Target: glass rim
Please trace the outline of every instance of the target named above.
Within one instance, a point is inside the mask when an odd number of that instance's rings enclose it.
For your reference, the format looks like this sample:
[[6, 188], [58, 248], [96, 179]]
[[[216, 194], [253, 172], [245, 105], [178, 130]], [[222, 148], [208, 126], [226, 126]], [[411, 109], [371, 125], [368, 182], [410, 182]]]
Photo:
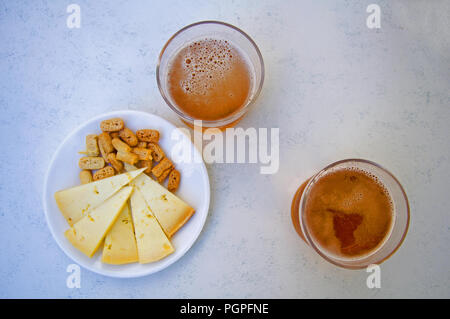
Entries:
[[169, 44], [180, 34], [189, 29], [200, 25], [213, 24], [224, 26], [232, 29], [238, 32], [248, 40], [256, 51], [261, 68], [261, 78], [252, 99], [247, 101], [245, 105], [235, 112], [224, 118], [216, 120], [201, 120], [206, 126], [220, 124], [224, 122], [223, 124], [228, 124], [240, 118], [255, 102], [261, 92], [265, 76], [265, 69], [263, 57], [257, 45], [249, 35], [242, 30], [235, 26], [225, 22], [214, 20], [204, 20], [190, 24], [180, 29], [169, 38], [161, 50], [158, 58], [156, 70], [156, 77], [158, 88], [165, 102], [174, 112], [184, 120], [189, 122], [193, 122], [201, 119], [196, 119], [182, 112], [174, 105], [171, 102], [162, 89], [162, 85], [160, 77], [160, 66], [162, 58]]
[[321, 174], [340, 164], [351, 162], [356, 162], [368, 164], [380, 169], [393, 179], [393, 180], [399, 187], [406, 205], [406, 225], [401, 238], [392, 251], [390, 252], [384, 257], [377, 261], [377, 264], [380, 264], [392, 256], [397, 251], [404, 241], [409, 230], [410, 218], [410, 207], [407, 195], [402, 185], [396, 177], [388, 170], [382, 166], [372, 161], [364, 159], [354, 158], [339, 160], [328, 165], [312, 176], [305, 187], [300, 200], [298, 213], [299, 215], [300, 226], [307, 242], [322, 258], [335, 265], [347, 269], [359, 269], [366, 268], [368, 265], [349, 265], [341, 263], [330, 257], [319, 248], [314, 242], [308, 230], [304, 225], [304, 214], [306, 202], [305, 198], [308, 197], [311, 190], [311, 186]]

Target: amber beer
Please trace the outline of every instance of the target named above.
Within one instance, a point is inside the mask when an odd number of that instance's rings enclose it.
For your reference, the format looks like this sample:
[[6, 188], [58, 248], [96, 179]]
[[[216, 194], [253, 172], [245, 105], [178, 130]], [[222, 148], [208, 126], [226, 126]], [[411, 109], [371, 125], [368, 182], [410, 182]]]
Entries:
[[239, 111], [246, 103], [250, 95], [252, 84], [252, 76], [248, 62], [239, 49], [226, 40], [211, 38], [206, 38], [189, 43], [177, 53], [169, 64], [168, 77], [168, 91], [173, 100], [184, 113], [195, 119], [211, 121], [218, 120], [228, 117]]
[[393, 174], [378, 164], [364, 159], [346, 159], [332, 163], [318, 172], [300, 186], [294, 196], [291, 208], [291, 217], [295, 229], [302, 239], [322, 257], [332, 264], [349, 269], [358, 269], [365, 268], [373, 264], [380, 264], [394, 254], [404, 241], [408, 230], [410, 217], [409, 204], [407, 196], [401, 184]]
[[392, 224], [394, 211], [391, 198], [387, 190], [376, 177], [365, 171], [356, 169], [341, 169], [326, 174], [319, 179], [310, 190], [308, 198], [305, 204], [305, 221], [311, 235], [321, 248], [336, 256], [346, 258], [357, 258], [366, 256], [376, 251], [389, 235]]

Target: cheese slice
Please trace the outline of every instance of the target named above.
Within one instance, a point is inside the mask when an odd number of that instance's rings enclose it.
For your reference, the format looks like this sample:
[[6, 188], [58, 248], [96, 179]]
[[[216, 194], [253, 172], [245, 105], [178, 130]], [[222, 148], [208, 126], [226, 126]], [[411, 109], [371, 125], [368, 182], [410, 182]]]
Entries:
[[77, 222], [88, 212], [102, 203], [131, 181], [142, 172], [145, 168], [122, 174], [103, 179], [90, 183], [59, 191], [55, 193], [55, 199], [58, 206], [63, 215], [71, 226]]
[[[161, 226], [168, 237], [172, 237], [175, 232], [188, 221], [190, 217], [194, 214], [195, 210], [181, 199], [169, 191], [163, 186], [158, 183], [145, 174], [141, 174], [132, 181], [131, 185], [136, 186], [141, 192], [151, 210], [158, 220]], [[125, 166], [126, 170], [132, 172], [136, 167], [126, 164]]]
[[111, 229], [107, 234], [104, 241], [104, 246], [102, 256], [102, 262], [117, 265], [136, 262], [138, 261], [138, 256], [135, 236], [134, 234], [133, 223], [129, 208], [129, 202], [127, 202]]
[[154, 215], [151, 212], [143, 196], [139, 190], [136, 188], [131, 197], [131, 209], [137, 245], [139, 259], [139, 263], [147, 263], [159, 260], [174, 252], [174, 248], [165, 234]]
[[125, 205], [133, 190], [133, 187], [127, 186], [122, 189], [115, 195], [108, 199], [102, 204], [88, 213], [70, 228], [65, 233], [66, 238], [78, 249], [89, 257], [92, 257], [102, 242], [105, 236], [112, 226]]

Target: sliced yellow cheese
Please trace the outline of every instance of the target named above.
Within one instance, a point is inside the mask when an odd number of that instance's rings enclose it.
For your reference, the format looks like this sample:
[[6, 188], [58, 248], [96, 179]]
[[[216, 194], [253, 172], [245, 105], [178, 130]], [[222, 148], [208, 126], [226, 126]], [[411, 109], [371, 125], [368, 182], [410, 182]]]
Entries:
[[104, 245], [102, 257], [102, 262], [117, 265], [136, 262], [138, 261], [138, 255], [135, 236], [134, 234], [133, 223], [129, 208], [128, 202], [127, 202], [113, 226], [106, 236], [104, 241]]
[[159, 260], [174, 252], [174, 248], [165, 234], [154, 215], [151, 212], [143, 196], [139, 190], [136, 188], [131, 197], [131, 212], [134, 226], [139, 258], [139, 263], [147, 263]]
[[133, 190], [134, 187], [128, 186], [123, 188], [116, 194], [107, 200], [102, 204], [88, 213], [83, 217], [69, 229], [65, 233], [66, 238], [78, 249], [89, 257], [92, 257], [102, 242], [105, 236], [112, 226], [125, 205]]
[[[181, 199], [169, 191], [163, 186], [158, 183], [145, 174], [141, 174], [133, 180], [130, 184], [137, 187], [143, 195], [148, 205], [169, 238], [172, 237], [175, 232], [188, 221], [190, 217], [194, 214], [195, 210]], [[137, 168], [133, 166], [126, 164], [125, 167], [127, 171], [131, 172]]]
[[55, 193], [55, 199], [58, 206], [63, 215], [71, 226], [77, 222], [89, 211], [101, 204], [140, 174], [145, 168], [130, 172], [129, 172], [100, 180], [90, 183], [59, 191]]

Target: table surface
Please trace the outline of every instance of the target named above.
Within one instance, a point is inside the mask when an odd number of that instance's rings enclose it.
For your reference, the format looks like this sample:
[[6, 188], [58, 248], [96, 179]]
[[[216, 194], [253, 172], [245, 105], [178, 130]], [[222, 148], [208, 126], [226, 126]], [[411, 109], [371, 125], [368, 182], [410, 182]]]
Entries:
[[[450, 94], [450, 1], [376, 1], [381, 9], [381, 29], [370, 29], [366, 26], [368, 1], [116, 1], [79, 1], [81, 12], [81, 29], [69, 29], [66, 24], [68, 1], [0, 1], [0, 107], [1, 116], [0, 241], [2, 245], [0, 263], [0, 297], [76, 298], [81, 297], [142, 298], [293, 298], [316, 297], [344, 298], [419, 297], [450, 297], [450, 223], [448, 203], [450, 173]], [[246, 30], [260, 47], [266, 65], [266, 77], [263, 90], [254, 108], [238, 126], [280, 128], [280, 169], [275, 175], [261, 175], [258, 164], [212, 164], [207, 166], [211, 185], [211, 202], [208, 219], [198, 240], [184, 257], [164, 271], [146, 277], [126, 280], [105, 277], [81, 269], [81, 288], [69, 289], [66, 284], [67, 266], [73, 263], [55, 243], [46, 224], [42, 204], [43, 180], [52, 155], [60, 143], [74, 128], [94, 116], [112, 110], [131, 109], [154, 113], [182, 126], [173, 112], [166, 106], [157, 89], [155, 71], [158, 54], [167, 39], [183, 26], [200, 20], [222, 20]], [[411, 222], [408, 236], [399, 251], [381, 266], [381, 289], [370, 289], [366, 287], [367, 272], [340, 269], [324, 261], [298, 237], [291, 223], [290, 204], [297, 187], [308, 177], [331, 162], [354, 157], [370, 159], [388, 168], [405, 186], [411, 208]]]

